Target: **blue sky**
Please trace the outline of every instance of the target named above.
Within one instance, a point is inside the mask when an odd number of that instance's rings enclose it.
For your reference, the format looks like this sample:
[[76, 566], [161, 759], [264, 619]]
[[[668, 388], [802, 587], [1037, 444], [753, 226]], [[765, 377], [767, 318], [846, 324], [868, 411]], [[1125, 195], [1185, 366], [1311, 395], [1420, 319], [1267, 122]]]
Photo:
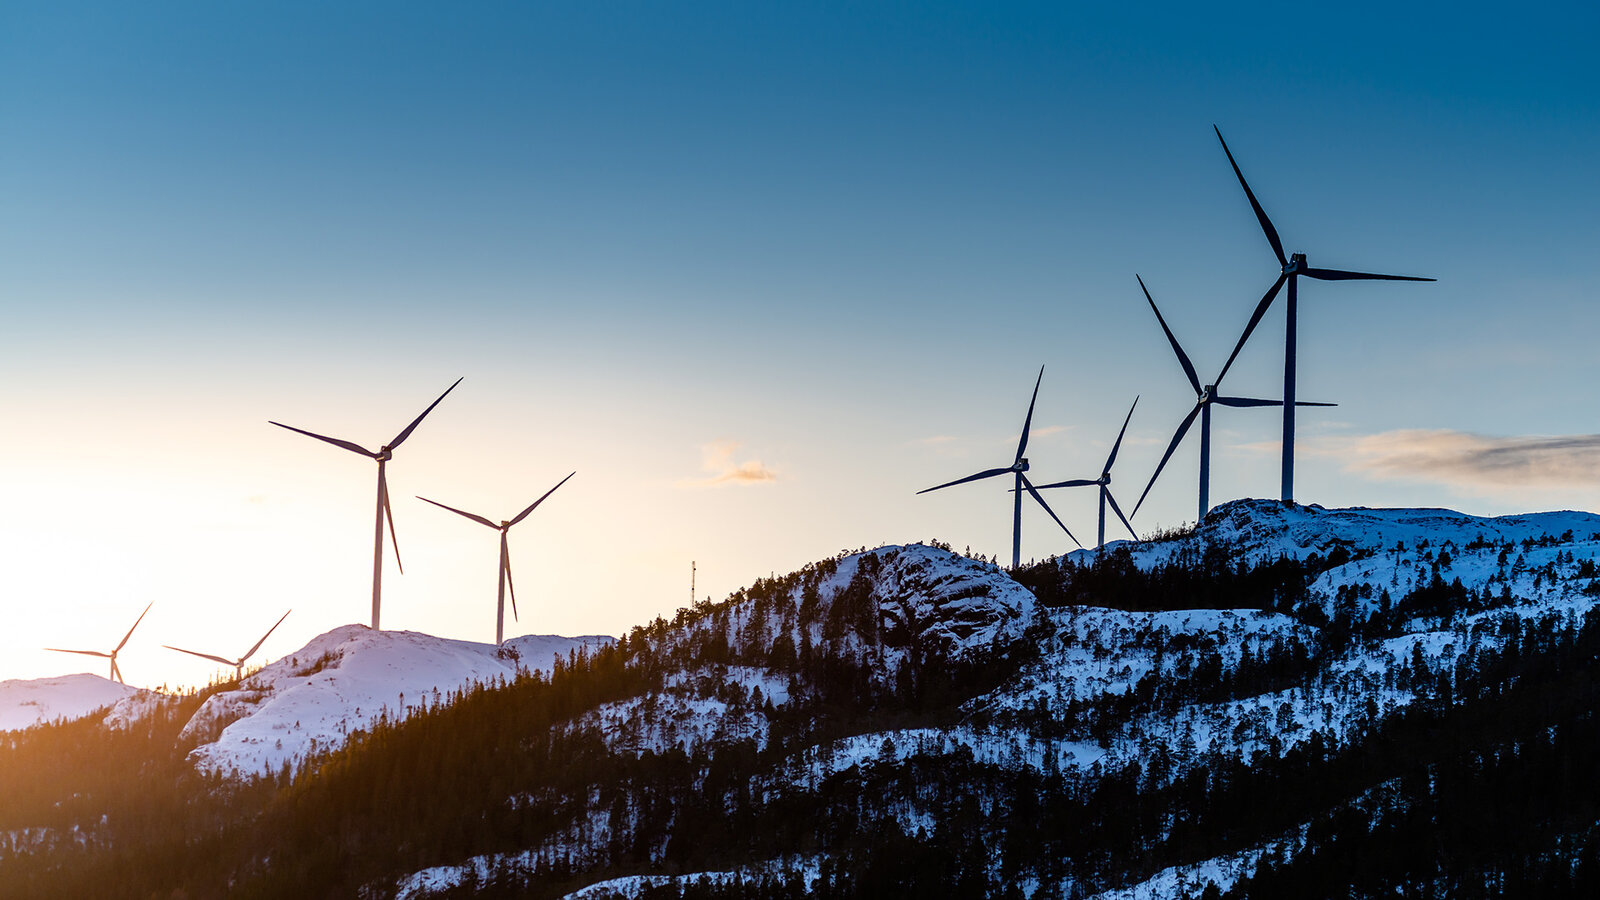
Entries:
[[[467, 380], [396, 458], [392, 486], [498, 518], [512, 514], [572, 469], [580, 474], [512, 537], [531, 632], [616, 632], [684, 602], [690, 558], [712, 596], [844, 548], [935, 537], [1001, 556], [1009, 550], [1009, 499], [994, 481], [915, 498], [914, 490], [1009, 461], [1037, 366], [1046, 365], [1031, 453], [1036, 480], [1093, 476], [1132, 396], [1143, 395], [1115, 481], [1128, 509], [1192, 398], [1132, 278], [1141, 273], [1203, 375], [1218, 368], [1276, 267], [1212, 133], [1219, 125], [1288, 246], [1327, 266], [1438, 276], [1436, 285], [1307, 284], [1301, 292], [1300, 395], [1342, 405], [1301, 415], [1298, 497], [1327, 505], [1440, 505], [1482, 513], [1600, 505], [1594, 441], [1540, 442], [1595, 433], [1597, 187], [1600, 13], [1587, 4], [1498, 7], [1359, 5], [1087, 9], [1061, 4], [362, 4], [54, 3], [0, 8], [0, 293], [7, 311], [0, 361], [10, 419], [0, 470], [8, 508], [0, 591], [26, 612], [0, 676], [51, 674], [71, 660], [35, 652], [157, 600], [147, 641], [123, 668], [134, 681], [194, 682], [207, 675], [158, 643], [251, 643], [284, 606], [298, 609], [266, 650], [282, 653], [332, 624], [365, 620], [370, 465], [264, 425], [269, 418], [377, 445], [460, 375]], [[481, 640], [492, 634], [493, 540], [413, 502], [395, 509], [408, 575], [389, 577], [386, 624]], [[1277, 418], [1271, 411], [1218, 412], [1212, 498], [1276, 495]], [[1281, 390], [1282, 308], [1270, 313], [1228, 379], [1229, 391], [1274, 397]], [[1141, 530], [1193, 518], [1194, 438], [1164, 472], [1135, 523]], [[1025, 512], [1024, 556], [1066, 549], [1040, 513]], [[1051, 500], [1081, 539], [1093, 532], [1092, 496]]]

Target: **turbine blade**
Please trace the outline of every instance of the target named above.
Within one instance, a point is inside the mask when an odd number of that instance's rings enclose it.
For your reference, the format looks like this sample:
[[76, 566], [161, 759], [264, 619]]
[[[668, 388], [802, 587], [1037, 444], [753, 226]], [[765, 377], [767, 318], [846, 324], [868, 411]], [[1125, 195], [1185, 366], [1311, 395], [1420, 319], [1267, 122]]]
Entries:
[[1139, 508], [1166, 464], [1175, 451], [1195, 419], [1201, 411], [1201, 407], [1198, 403], [1185, 418], [1176, 431], [1169, 445], [1136, 504], [1133, 515], [1137, 514]]
[[399, 447], [409, 436], [422, 420], [463, 380], [464, 376], [453, 383], [449, 388], [402, 431], [387, 445], [391, 451]]
[[226, 659], [219, 656], [211, 655], [169, 645], [161, 645], [165, 648], [210, 660], [229, 666], [235, 666], [238, 664], [234, 660]]
[[1365, 273], [1317, 268], [1307, 268], [1300, 273], [1309, 277], [1321, 280], [1337, 281], [1342, 280], [1374, 280], [1415, 281], [1434, 282], [1436, 278]]
[[1283, 400], [1276, 400], [1236, 397], [1223, 397], [1219, 396], [1213, 398], [1213, 402], [1223, 406], [1232, 407], [1246, 407], [1283, 406]]
[[1012, 472], [1013, 468], [1007, 467], [986, 470], [960, 479], [916, 492], [918, 494], [922, 494], [956, 485]]
[[1232, 167], [1281, 266], [1286, 266], [1288, 262], [1279, 235], [1243, 176], [1218, 128], [1214, 124], [1214, 128]]
[[393, 522], [392, 509], [386, 479], [386, 475], [380, 466], [379, 490], [388, 524], [388, 529], [394, 551], [397, 568], [403, 575], [403, 566], [398, 548], [397, 539]]
[[1103, 473], [1108, 473], [1111, 469], [1118, 454], [1120, 446], [1131, 418], [1132, 413], [1137, 404], [1139, 397], [1137, 396], [1128, 413], [1124, 423], [1106, 461], [1103, 469]]
[[1324, 402], [1296, 401], [1295, 406], [1333, 407], [1338, 406], [1338, 403]]
[[318, 434], [274, 421], [269, 420], [269, 424], [273, 424], [291, 431], [311, 437], [371, 458], [375, 458], [376, 454], [355, 443]]
[[243, 662], [253, 656], [258, 649], [263, 645], [265, 641], [287, 617], [292, 612], [292, 608], [284, 614], [268, 631], [264, 636], [259, 640], [241, 657], [237, 663], [229, 663], [238, 666], [242, 666]]
[[1015, 460], [1020, 461], [1025, 453], [1031, 427], [1031, 419], [1033, 414], [1044, 367], [1042, 365], [1039, 374], [1022, 431]]
[[99, 651], [77, 650], [54, 648], [42, 648], [52, 652], [60, 652], [94, 656], [104, 658], [110, 658], [111, 654]]
[[122, 649], [131, 637], [131, 635], [138, 626], [153, 604], [153, 600], [141, 614], [129, 631], [112, 652], [114, 654]]
[[1112, 509], [1128, 530], [1134, 540], [1139, 540], [1138, 534], [1133, 528], [1127, 517], [1123, 513], [1108, 488], [1105, 493], [1105, 496]]
[[547, 498], [575, 474], [575, 471], [564, 478], [542, 496], [536, 500], [514, 518], [510, 522], [508, 526], [517, 524], [525, 518]]
[[1195, 392], [1199, 394], [1202, 388], [1192, 363], [1165, 322], [1147, 288], [1142, 281], [1142, 277], [1135, 275], [1168, 340], [1176, 354], [1187, 378]]
[[420, 496], [416, 498], [424, 501], [462, 516], [485, 525], [491, 528], [498, 529], [498, 525], [485, 518]]
[[1288, 276], [1280, 274], [1273, 284], [1259, 302], [1236, 345], [1213, 384], [1214, 386], [1219, 385], [1239, 353], [1269, 308]]
[[1075, 543], [1081, 548], [1083, 546], [1062, 521], [1049, 506], [1029, 480], [1023, 475], [1021, 479], [1026, 490]]
[[514, 586], [514, 582], [512, 575], [509, 550], [506, 551], [505, 558], [505, 573], [507, 581], [508, 590], [510, 595], [514, 621], [519, 621]]
[[1066, 481], [1036, 486], [1036, 490], [1042, 490], [1056, 488], [1098, 485], [1099, 480], [1077, 479]]

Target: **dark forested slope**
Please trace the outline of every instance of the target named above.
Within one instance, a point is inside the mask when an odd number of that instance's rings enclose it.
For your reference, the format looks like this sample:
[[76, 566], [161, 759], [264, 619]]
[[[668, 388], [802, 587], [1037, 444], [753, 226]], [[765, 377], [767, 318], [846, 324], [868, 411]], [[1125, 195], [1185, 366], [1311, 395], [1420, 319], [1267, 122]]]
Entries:
[[674, 896], [958, 896], [1041, 897], [1596, 895], [1600, 731], [1594, 719], [1600, 517], [1569, 513], [1487, 520], [1434, 510], [1328, 510], [1244, 501], [1217, 509], [1194, 534], [1053, 559], [1010, 574], [934, 544], [844, 554], [634, 630], [611, 646], [575, 654], [553, 671], [459, 692], [403, 720], [385, 719], [304, 765], [250, 782], [196, 774], [177, 735], [201, 698], [177, 700], [122, 732], [85, 721], [0, 737], [0, 895], [8, 896]]

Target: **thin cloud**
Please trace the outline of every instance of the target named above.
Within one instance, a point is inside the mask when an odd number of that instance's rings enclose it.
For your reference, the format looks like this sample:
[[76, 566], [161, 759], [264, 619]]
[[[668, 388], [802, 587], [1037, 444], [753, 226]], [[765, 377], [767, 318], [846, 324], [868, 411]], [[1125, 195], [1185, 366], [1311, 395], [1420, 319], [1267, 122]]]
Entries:
[[1311, 441], [1305, 449], [1318, 454], [1344, 457], [1344, 470], [1389, 480], [1422, 480], [1478, 492], [1495, 492], [1511, 489], [1571, 489], [1600, 487], [1600, 435], [1534, 436], [1494, 437], [1449, 430], [1399, 430], [1352, 438], [1327, 438]]
[[710, 477], [687, 480], [681, 483], [687, 486], [712, 486], [729, 484], [748, 485], [776, 482], [778, 478], [775, 472], [768, 468], [758, 459], [752, 458], [735, 462], [735, 455], [741, 444], [735, 441], [719, 441], [702, 445], [702, 469]]

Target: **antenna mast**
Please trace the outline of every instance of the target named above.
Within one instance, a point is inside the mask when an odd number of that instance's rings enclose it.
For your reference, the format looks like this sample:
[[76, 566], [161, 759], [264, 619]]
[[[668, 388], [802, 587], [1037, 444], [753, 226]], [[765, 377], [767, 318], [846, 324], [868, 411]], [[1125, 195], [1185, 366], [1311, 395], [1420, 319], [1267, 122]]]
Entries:
[[691, 562], [691, 585], [690, 608], [694, 606], [696, 595], [695, 578], [696, 580], [696, 563], [693, 559]]

